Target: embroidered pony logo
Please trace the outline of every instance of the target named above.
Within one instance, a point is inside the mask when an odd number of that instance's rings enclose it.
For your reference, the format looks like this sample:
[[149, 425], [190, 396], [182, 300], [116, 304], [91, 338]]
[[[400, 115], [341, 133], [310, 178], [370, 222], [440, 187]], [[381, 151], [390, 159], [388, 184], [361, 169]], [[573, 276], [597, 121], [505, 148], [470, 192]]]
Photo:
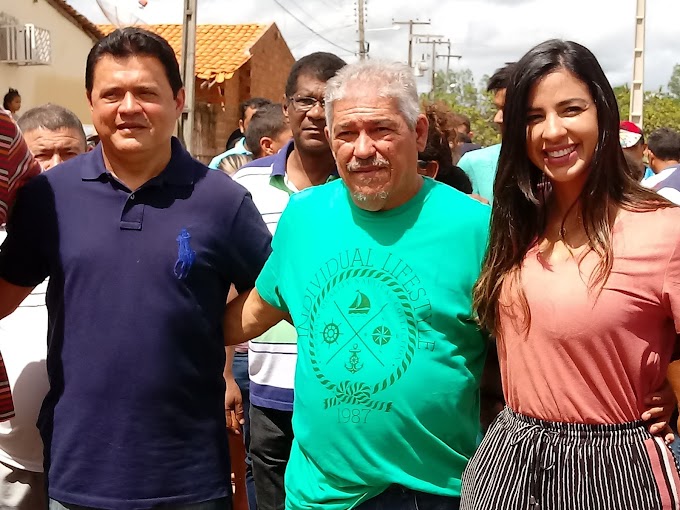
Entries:
[[178, 258], [174, 267], [174, 273], [178, 280], [184, 279], [187, 277], [196, 257], [196, 253], [191, 249], [190, 242], [191, 236], [186, 229], [182, 229], [177, 238], [178, 246]]

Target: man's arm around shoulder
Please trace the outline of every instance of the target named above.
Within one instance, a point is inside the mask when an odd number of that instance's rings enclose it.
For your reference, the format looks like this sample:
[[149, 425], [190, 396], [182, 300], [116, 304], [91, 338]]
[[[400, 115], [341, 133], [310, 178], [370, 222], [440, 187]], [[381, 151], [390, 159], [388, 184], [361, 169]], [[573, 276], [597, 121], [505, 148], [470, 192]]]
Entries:
[[255, 288], [240, 294], [227, 305], [223, 323], [225, 345], [236, 345], [248, 341], [261, 335], [278, 323], [288, 319], [288, 314], [266, 302]]

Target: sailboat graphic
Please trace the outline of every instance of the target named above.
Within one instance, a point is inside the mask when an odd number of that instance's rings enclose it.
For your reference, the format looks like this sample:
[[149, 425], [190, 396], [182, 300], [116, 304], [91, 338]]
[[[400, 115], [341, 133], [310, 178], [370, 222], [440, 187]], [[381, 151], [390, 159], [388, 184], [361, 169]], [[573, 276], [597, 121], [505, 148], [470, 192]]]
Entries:
[[358, 291], [357, 290], [357, 295], [354, 301], [349, 308], [349, 314], [365, 314], [369, 313], [371, 305], [369, 298], [364, 294]]

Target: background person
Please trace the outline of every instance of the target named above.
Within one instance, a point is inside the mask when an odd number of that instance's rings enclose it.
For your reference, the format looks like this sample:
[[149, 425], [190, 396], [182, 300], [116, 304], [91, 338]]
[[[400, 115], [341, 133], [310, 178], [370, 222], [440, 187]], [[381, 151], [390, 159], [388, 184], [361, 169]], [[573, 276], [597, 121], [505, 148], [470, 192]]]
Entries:
[[17, 89], [9, 88], [8, 92], [4, 95], [3, 102], [3, 108], [10, 113], [13, 118], [16, 119], [18, 118], [18, 112], [21, 107], [21, 97]]
[[645, 172], [643, 178], [650, 178], [653, 174], [653, 170], [646, 166], [644, 160], [647, 145], [645, 141], [644, 133], [642, 129], [632, 122], [628, 121], [621, 121], [619, 128], [619, 141], [624, 153], [635, 167], [645, 167]]
[[252, 116], [256, 112], [259, 107], [271, 104], [270, 100], [263, 98], [256, 97], [243, 101], [240, 105], [240, 115], [238, 127], [228, 139], [226, 150], [212, 159], [208, 166], [212, 169], [218, 169], [221, 160], [230, 155], [241, 155], [252, 156], [251, 150], [247, 147], [245, 139], [245, 132]]
[[[494, 184], [501, 147], [501, 143], [485, 148], [466, 152], [458, 162], [458, 166], [468, 175], [472, 184], [474, 193], [489, 202], [493, 202]], [[493, 101], [497, 110], [493, 120], [502, 133], [504, 128], [503, 115], [503, 110], [506, 99], [506, 91], [510, 77], [514, 69], [514, 64], [510, 63], [496, 71], [488, 80], [487, 91], [493, 93]]]
[[44, 171], [75, 157], [87, 151], [87, 142], [82, 123], [74, 113], [67, 109], [58, 105], [50, 103], [30, 109], [24, 113], [18, 122], [31, 152], [38, 161]]
[[[334, 179], [337, 175], [336, 164], [324, 130], [326, 124], [324, 94], [327, 81], [345, 66], [345, 61], [332, 53], [316, 52], [299, 59], [292, 67], [286, 83], [283, 112], [292, 132], [292, 140], [274, 154], [255, 160], [237, 172], [234, 179], [249, 191], [269, 230], [273, 233], [278, 229], [278, 222], [292, 197], [299, 192]], [[228, 396], [228, 405], [250, 430], [251, 436], [250, 447], [258, 510], [282, 510], [285, 505], [284, 477], [289, 460], [294, 437], [292, 422], [293, 417], [294, 381], [298, 347], [296, 329], [286, 321], [280, 321], [250, 343], [248, 358], [250, 381], [250, 424], [246, 423], [238, 395]], [[244, 359], [235, 357], [234, 369], [238, 370]]]
[[[8, 421], [0, 423], [0, 509], [43, 510], [47, 508], [45, 489], [46, 482], [43, 470], [43, 444], [36, 424], [40, 408], [49, 388], [46, 366], [48, 313], [45, 302], [48, 280], [35, 288], [24, 302], [10, 315], [0, 321], [0, 351], [6, 354], [6, 367], [15, 406], [15, 416]], [[28, 110], [19, 120], [19, 126], [22, 130], [28, 146], [45, 171], [86, 151], [85, 134], [81, 123], [74, 113], [52, 103]], [[0, 241], [4, 241], [6, 233], [3, 225], [0, 231]]]
[[248, 127], [245, 133], [246, 142], [247, 146], [251, 148], [253, 155], [253, 159], [274, 155], [292, 139], [292, 133], [288, 119], [284, 114], [283, 107], [280, 103], [271, 103], [273, 104], [263, 106], [252, 116]]

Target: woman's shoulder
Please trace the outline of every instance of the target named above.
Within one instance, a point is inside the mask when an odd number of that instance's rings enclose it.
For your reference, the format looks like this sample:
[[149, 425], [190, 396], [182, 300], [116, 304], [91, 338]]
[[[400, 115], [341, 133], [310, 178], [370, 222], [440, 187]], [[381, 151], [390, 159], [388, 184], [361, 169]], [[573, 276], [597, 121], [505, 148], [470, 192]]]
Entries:
[[674, 206], [669, 206], [648, 210], [637, 210], [623, 209], [618, 213], [617, 223], [621, 223], [626, 229], [642, 229], [652, 234], [657, 234], [663, 232], [670, 233], [667, 229], [677, 231], [680, 226], [680, 207]]
[[680, 244], [680, 207], [663, 207], [647, 211], [624, 210], [620, 212], [614, 229], [614, 235], [615, 243], [627, 252], [636, 253], [644, 258], [660, 260], [667, 260]]

